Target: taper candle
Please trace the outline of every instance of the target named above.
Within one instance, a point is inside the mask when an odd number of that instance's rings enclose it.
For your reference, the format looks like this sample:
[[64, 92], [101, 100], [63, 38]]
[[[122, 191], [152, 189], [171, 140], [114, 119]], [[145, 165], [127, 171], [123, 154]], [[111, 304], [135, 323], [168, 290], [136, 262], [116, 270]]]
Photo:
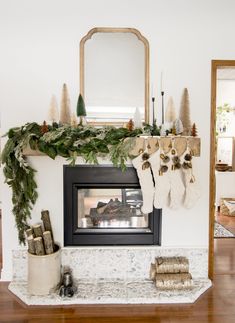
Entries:
[[164, 91], [163, 86], [163, 71], [161, 71], [161, 75], [160, 84], [160, 88], [161, 92]]

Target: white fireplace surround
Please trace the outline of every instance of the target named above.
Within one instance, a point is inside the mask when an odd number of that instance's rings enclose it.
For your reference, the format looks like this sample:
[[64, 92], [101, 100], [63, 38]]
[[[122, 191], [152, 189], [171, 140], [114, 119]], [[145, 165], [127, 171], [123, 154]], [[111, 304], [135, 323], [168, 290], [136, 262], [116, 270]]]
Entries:
[[[13, 259], [13, 280], [8, 287], [12, 292], [28, 305], [53, 305], [76, 304], [127, 304], [192, 303], [211, 286], [211, 282], [207, 277], [208, 266], [207, 265], [208, 254], [206, 249], [200, 248], [164, 248], [153, 246], [128, 246], [124, 247], [96, 247], [62, 248], [61, 256], [62, 262], [62, 267], [71, 267], [77, 290], [73, 298], [60, 298], [58, 292], [45, 296], [33, 296], [28, 294], [27, 289], [27, 250], [14, 250], [12, 255]], [[157, 290], [153, 282], [149, 279], [150, 263], [155, 261], [155, 257], [161, 256], [186, 256], [189, 260], [189, 271], [192, 275], [193, 279], [193, 287], [187, 290], [165, 291]]]
[[[196, 210], [200, 210], [200, 199], [192, 211], [187, 210], [182, 207], [179, 211], [173, 211], [167, 208], [163, 210], [162, 225], [162, 246], [118, 246], [76, 247], [63, 247], [63, 166], [66, 161], [62, 158], [57, 158], [53, 161], [47, 157], [29, 157], [30, 162], [37, 171], [36, 178], [38, 185], [39, 198], [32, 212], [31, 224], [40, 222], [40, 214], [42, 209], [49, 208], [55, 241], [62, 247], [62, 266], [68, 266], [72, 269], [75, 281], [78, 285], [78, 294], [74, 298], [65, 300], [66, 304], [138, 303], [176, 303], [185, 302], [192, 303], [207, 289], [212, 285], [208, 277], [208, 249], [206, 243], [202, 244], [206, 235], [206, 228], [202, 224], [203, 215], [199, 212], [195, 215]], [[158, 256], [186, 256], [189, 260], [189, 270], [192, 275], [194, 286], [192, 290], [184, 292], [173, 293], [157, 291], [153, 283], [149, 279], [150, 264]], [[20, 247], [16, 248], [17, 244], [13, 239], [8, 242], [12, 247], [13, 253], [9, 250], [9, 257], [4, 264], [3, 279], [13, 280], [8, 288], [28, 305], [46, 305], [64, 304], [64, 300], [56, 294], [45, 297], [32, 297], [27, 294], [27, 249]], [[5, 189], [4, 210], [11, 205], [9, 189]], [[109, 165], [111, 161], [99, 159], [99, 163]], [[78, 157], [77, 164], [85, 164], [82, 159]], [[14, 228], [14, 217], [9, 214], [12, 225]], [[9, 273], [4, 271], [10, 268]], [[133, 294], [132, 289], [137, 291]], [[111, 290], [116, 291], [111, 294]]]
[[[189, 210], [182, 207], [178, 210], [172, 210], [167, 208], [163, 209], [162, 220], [162, 242], [161, 246], [155, 249], [151, 247], [139, 247], [143, 255], [143, 250], [153, 250], [160, 251], [165, 248], [174, 250], [176, 247], [180, 250], [203, 250], [204, 256], [198, 258], [198, 266], [204, 268], [203, 273], [205, 278], [207, 270], [205, 266], [207, 263], [207, 255], [206, 257], [208, 238], [207, 239], [208, 227], [204, 224], [205, 212], [201, 212], [203, 196], [197, 203], [193, 209]], [[58, 157], [54, 160], [44, 156], [38, 157], [29, 157], [29, 160], [36, 172], [36, 178], [39, 196], [32, 213], [31, 225], [41, 221], [40, 217], [42, 209], [49, 209], [55, 241], [63, 248], [63, 166], [66, 162], [64, 158]], [[11, 192], [5, 183], [3, 191], [3, 201], [2, 205], [3, 213], [3, 228], [6, 227], [6, 221], [10, 230], [3, 230], [3, 263], [2, 280], [11, 280], [13, 272], [12, 269], [12, 250], [17, 250], [21, 251], [22, 247], [18, 246], [17, 233], [15, 226], [14, 218], [10, 211], [12, 207], [11, 200]], [[112, 249], [115, 255], [118, 250], [122, 250], [122, 255], [127, 254], [127, 250], [138, 250], [133, 247], [126, 247], [122, 248], [114, 247], [99, 247], [92, 249], [79, 247], [75, 249], [83, 255], [92, 253], [107, 252], [111, 253]], [[111, 161], [99, 159], [99, 163], [109, 165]], [[200, 158], [195, 158], [195, 175], [197, 179], [197, 163]], [[77, 164], [84, 164], [83, 158], [78, 158]], [[149, 260], [152, 257], [148, 251]], [[108, 265], [105, 270], [111, 270]], [[139, 255], [137, 258], [142, 259]], [[7, 238], [11, 236], [10, 240]]]

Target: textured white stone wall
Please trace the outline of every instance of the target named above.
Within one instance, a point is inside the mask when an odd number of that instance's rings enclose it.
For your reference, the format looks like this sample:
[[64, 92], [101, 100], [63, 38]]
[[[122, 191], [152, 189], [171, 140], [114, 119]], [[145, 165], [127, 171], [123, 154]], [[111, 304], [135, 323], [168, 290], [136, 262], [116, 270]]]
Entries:
[[[206, 248], [171, 248], [149, 247], [137, 247], [96, 247], [62, 248], [62, 266], [68, 266], [72, 269], [74, 278], [89, 281], [89, 280], [100, 279], [108, 280], [119, 279], [124, 281], [137, 280], [145, 280], [149, 278], [150, 263], [155, 261], [155, 257], [166, 256], [184, 256], [188, 258], [190, 267], [189, 270], [193, 277], [194, 278], [207, 278], [208, 274], [208, 267], [207, 265], [208, 253]], [[27, 281], [27, 250], [13, 250], [13, 281]]]

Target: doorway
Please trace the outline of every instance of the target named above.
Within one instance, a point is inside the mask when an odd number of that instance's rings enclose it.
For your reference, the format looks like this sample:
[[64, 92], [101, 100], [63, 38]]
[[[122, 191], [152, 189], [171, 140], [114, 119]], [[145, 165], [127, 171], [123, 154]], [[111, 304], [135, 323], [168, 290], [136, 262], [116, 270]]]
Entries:
[[[210, 204], [209, 229], [209, 270], [208, 274], [210, 279], [213, 279], [214, 269], [214, 236], [215, 212], [221, 207], [220, 203], [222, 195], [234, 195], [232, 196], [222, 196], [229, 199], [225, 201], [227, 208], [227, 202], [231, 203], [233, 196], [235, 199], [235, 178], [234, 181], [234, 193], [223, 192], [218, 192], [218, 186], [219, 180], [225, 176], [233, 181], [232, 177], [230, 172], [222, 174], [221, 170], [233, 170], [234, 165], [233, 161], [225, 162], [221, 159], [225, 159], [229, 156], [222, 156], [226, 149], [222, 149], [222, 155], [217, 143], [221, 146], [221, 142], [230, 142], [230, 148], [231, 158], [234, 156], [232, 148], [234, 142], [233, 137], [235, 134], [230, 136], [227, 127], [227, 120], [218, 117], [224, 116], [224, 112], [228, 117], [227, 112], [233, 113], [233, 106], [229, 106], [225, 101], [222, 105], [218, 104], [218, 98], [220, 89], [218, 86], [218, 79], [227, 79], [230, 72], [230, 78], [233, 78], [232, 74], [234, 74], [234, 83], [235, 81], [235, 60], [213, 60], [211, 67], [211, 123], [210, 136], [211, 140], [210, 145]], [[217, 221], [223, 222], [227, 220], [219, 213], [217, 213]], [[229, 187], [223, 184], [223, 186], [226, 190]], [[224, 82], [220, 82], [222, 87]], [[216, 172], [216, 167], [217, 169], [217, 175]]]

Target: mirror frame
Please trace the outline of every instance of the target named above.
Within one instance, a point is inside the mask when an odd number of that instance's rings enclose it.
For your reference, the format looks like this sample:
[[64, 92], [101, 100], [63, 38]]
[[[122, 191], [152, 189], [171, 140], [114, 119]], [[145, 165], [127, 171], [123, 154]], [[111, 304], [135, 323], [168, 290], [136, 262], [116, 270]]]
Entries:
[[[84, 51], [84, 47], [87, 40], [91, 39], [92, 35], [96, 33], [132, 33], [137, 36], [138, 39], [144, 44], [145, 52], [145, 86], [144, 84], [145, 90], [145, 97], [144, 104], [145, 110], [144, 121], [145, 123], [149, 123], [149, 43], [148, 41], [137, 29], [133, 28], [122, 28], [100, 27], [95, 27], [97, 28], [93, 28], [81, 39], [80, 44], [80, 92], [84, 99], [85, 101], [84, 93], [85, 95], [84, 82], [85, 84], [84, 79], [85, 75], [84, 70], [84, 57], [85, 59]], [[97, 124], [117, 124], [114, 122], [107, 123], [109, 122], [101, 123], [97, 122], [93, 124], [99, 125]]]

